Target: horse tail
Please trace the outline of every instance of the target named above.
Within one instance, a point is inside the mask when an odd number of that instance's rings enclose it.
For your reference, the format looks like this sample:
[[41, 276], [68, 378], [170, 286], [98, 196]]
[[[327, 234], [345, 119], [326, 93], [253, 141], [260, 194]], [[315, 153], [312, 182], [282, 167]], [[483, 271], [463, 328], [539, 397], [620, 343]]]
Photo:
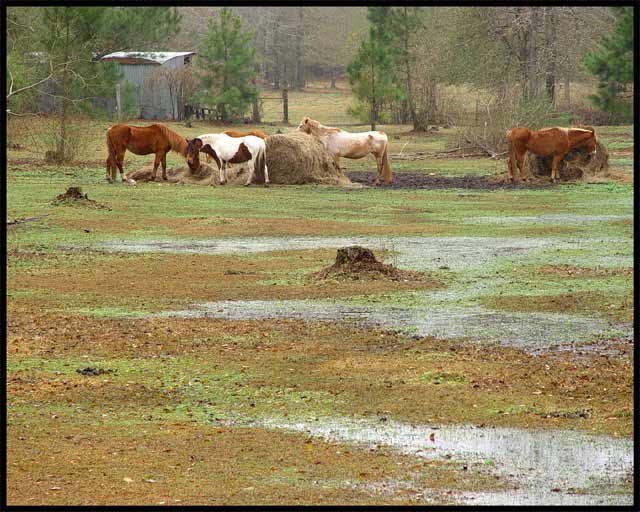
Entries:
[[259, 149], [254, 166], [254, 173], [256, 169], [263, 180], [265, 184], [269, 181], [265, 171], [266, 167], [266, 145], [262, 144]]
[[382, 162], [384, 174], [384, 180], [386, 184], [390, 184], [393, 179], [393, 175], [388, 156], [388, 145], [386, 142], [384, 150], [382, 157]]

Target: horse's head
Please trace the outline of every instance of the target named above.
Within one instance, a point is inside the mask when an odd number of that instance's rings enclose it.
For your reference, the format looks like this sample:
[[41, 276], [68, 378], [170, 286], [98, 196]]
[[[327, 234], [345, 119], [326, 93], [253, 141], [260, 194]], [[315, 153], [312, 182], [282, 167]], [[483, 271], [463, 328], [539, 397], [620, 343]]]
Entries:
[[198, 138], [195, 138], [190, 140], [186, 138], [187, 142], [187, 150], [186, 157], [189, 168], [193, 171], [198, 169], [200, 165], [199, 158], [199, 153], [201, 148], [203, 144], [202, 140]]
[[306, 132], [304, 133], [310, 134], [311, 132], [312, 125], [311, 123], [313, 122], [309, 117], [305, 116], [300, 123], [297, 129], [299, 131]]
[[594, 130], [593, 132], [592, 130], [592, 136], [588, 138], [586, 143], [584, 144], [584, 148], [585, 148], [588, 154], [590, 160], [591, 160], [596, 156], [597, 142], [597, 137]]

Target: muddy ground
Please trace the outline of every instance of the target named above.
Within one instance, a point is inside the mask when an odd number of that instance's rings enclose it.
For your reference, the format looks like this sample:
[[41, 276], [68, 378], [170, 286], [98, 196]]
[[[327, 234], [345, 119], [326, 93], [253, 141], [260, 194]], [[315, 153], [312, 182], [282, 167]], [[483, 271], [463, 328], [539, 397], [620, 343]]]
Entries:
[[[398, 169], [395, 186], [347, 190], [315, 186], [228, 189], [148, 183], [134, 187], [104, 184], [102, 129], [84, 167], [45, 166], [12, 149], [7, 172], [8, 219], [34, 219], [7, 226], [7, 501], [15, 505], [166, 505], [283, 504], [390, 505], [475, 503], [592, 504], [630, 503], [633, 488], [632, 459], [634, 359], [633, 324], [633, 189], [629, 184], [531, 186], [491, 184], [491, 177], [504, 172], [504, 162], [454, 159]], [[313, 275], [335, 263], [336, 249], [348, 243], [368, 245], [378, 260], [402, 271], [421, 273], [421, 279], [317, 279]], [[418, 326], [438, 315], [441, 325], [474, 327], [428, 335], [379, 321], [401, 314]], [[111, 211], [69, 201], [61, 208], [51, 200], [72, 185]], [[508, 437], [535, 467], [512, 467], [498, 449]], [[367, 182], [371, 177], [372, 162], [349, 166], [351, 180]], [[567, 440], [567, 468], [550, 454], [560, 448], [549, 439]], [[506, 343], [515, 332], [536, 340], [536, 347]], [[198, 304], [218, 305], [207, 315], [182, 317], [174, 313], [199, 311]], [[475, 439], [480, 449], [466, 452], [459, 439]], [[149, 163], [142, 157], [131, 156], [126, 169]], [[330, 316], [348, 310], [362, 312], [360, 317]], [[565, 344], [549, 343], [551, 336], [566, 336]], [[313, 314], [292, 317], [299, 305]], [[578, 459], [594, 461], [572, 472]], [[629, 138], [618, 126], [610, 134]]]

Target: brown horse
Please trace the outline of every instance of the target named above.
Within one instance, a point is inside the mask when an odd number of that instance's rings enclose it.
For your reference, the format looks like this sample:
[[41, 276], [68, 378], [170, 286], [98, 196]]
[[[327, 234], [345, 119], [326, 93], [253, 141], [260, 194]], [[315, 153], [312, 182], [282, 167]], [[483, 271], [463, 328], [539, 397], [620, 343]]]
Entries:
[[[162, 124], [157, 123], [146, 127], [136, 127], [123, 124], [113, 125], [107, 132], [107, 140], [108, 156], [106, 162], [106, 177], [109, 182], [114, 182], [119, 168], [122, 181], [126, 181], [123, 169], [124, 156], [127, 149], [136, 155], [144, 155], [155, 153], [155, 157], [152, 174], [152, 180], [156, 179], [158, 165], [162, 163], [162, 179], [167, 181], [166, 168], [166, 154], [172, 150], [177, 152], [186, 158], [188, 146], [188, 141]], [[188, 162], [191, 171], [197, 171], [199, 164]]]
[[[223, 133], [231, 137], [238, 138], [247, 136], [252, 135], [260, 138], [266, 140], [269, 135], [260, 130], [240, 131], [230, 130], [223, 132]], [[209, 154], [205, 152], [205, 157], [207, 162], [211, 162], [214, 158]]]
[[536, 131], [532, 131], [524, 127], [516, 127], [505, 133], [509, 143], [509, 179], [513, 181], [515, 177], [516, 165], [519, 170], [521, 178], [526, 182], [528, 177], [525, 172], [524, 163], [525, 153], [529, 151], [539, 156], [552, 156], [551, 181], [555, 183], [559, 176], [558, 166], [560, 162], [571, 149], [578, 147], [586, 147], [590, 158], [595, 157], [597, 138], [593, 127], [579, 128], [547, 128]]

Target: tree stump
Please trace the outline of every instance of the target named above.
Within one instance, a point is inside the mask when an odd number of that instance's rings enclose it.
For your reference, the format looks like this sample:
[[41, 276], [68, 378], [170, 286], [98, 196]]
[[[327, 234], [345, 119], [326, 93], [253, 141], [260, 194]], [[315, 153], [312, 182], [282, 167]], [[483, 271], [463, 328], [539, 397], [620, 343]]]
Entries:
[[395, 281], [421, 281], [425, 279], [422, 273], [402, 270], [396, 268], [392, 265], [385, 264], [377, 260], [370, 249], [359, 246], [350, 246], [337, 249], [335, 261], [333, 265], [329, 266], [314, 274], [314, 277], [323, 279], [330, 278], [336, 279], [361, 280], [377, 280], [381, 279]]

